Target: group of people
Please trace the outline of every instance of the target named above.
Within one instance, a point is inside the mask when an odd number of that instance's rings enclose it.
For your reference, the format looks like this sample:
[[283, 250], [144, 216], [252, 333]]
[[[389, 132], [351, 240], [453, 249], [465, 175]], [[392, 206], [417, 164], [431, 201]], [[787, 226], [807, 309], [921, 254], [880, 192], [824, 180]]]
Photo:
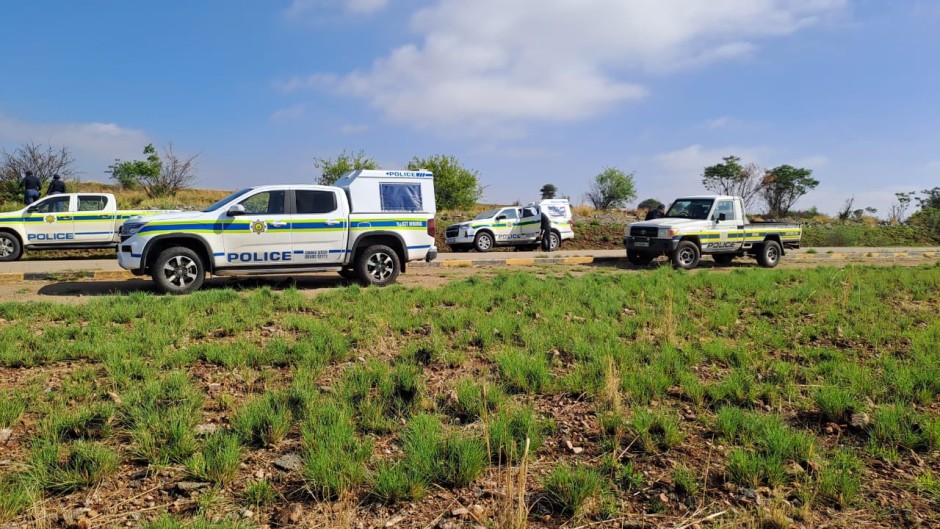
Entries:
[[[22, 184], [24, 188], [24, 204], [29, 205], [39, 199], [41, 183], [40, 179], [34, 175], [32, 171], [26, 171]], [[53, 195], [66, 192], [65, 183], [58, 174], [55, 174], [47, 189], [47, 195]]]
[[659, 203], [656, 207], [649, 210], [644, 220], [648, 221], [657, 219], [665, 217], [665, 206], [663, 203]]

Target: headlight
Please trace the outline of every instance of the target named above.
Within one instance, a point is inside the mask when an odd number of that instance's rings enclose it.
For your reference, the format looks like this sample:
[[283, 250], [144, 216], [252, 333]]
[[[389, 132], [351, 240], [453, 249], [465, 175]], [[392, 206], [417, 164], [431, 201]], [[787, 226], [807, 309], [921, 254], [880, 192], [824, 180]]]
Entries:
[[666, 228], [659, 228], [657, 236], [659, 238], [671, 238], [678, 234], [678, 230], [674, 229]]
[[120, 235], [126, 237], [132, 236], [138, 232], [146, 223], [144, 222], [125, 222], [121, 227], [120, 231]]

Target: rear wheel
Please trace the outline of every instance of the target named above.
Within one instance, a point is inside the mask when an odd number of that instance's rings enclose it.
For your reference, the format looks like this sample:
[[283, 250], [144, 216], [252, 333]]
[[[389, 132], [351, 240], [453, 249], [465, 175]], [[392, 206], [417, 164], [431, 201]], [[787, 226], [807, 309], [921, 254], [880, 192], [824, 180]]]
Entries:
[[552, 231], [549, 235], [549, 252], [560, 250], [562, 244], [562, 240], [558, 232]]
[[627, 257], [630, 263], [637, 266], [645, 266], [651, 263], [654, 258], [654, 256], [650, 254], [643, 253], [633, 250], [627, 250]]
[[758, 251], [757, 256], [758, 264], [763, 267], [772, 268], [778, 265], [783, 250], [778, 242], [768, 239]]
[[19, 259], [22, 254], [22, 245], [17, 237], [7, 232], [0, 232], [0, 261], [13, 261]]
[[395, 282], [401, 270], [400, 260], [396, 252], [386, 245], [376, 245], [369, 247], [358, 256], [355, 269], [356, 274], [361, 282], [366, 285], [384, 286]]
[[672, 255], [672, 260], [675, 267], [688, 270], [693, 269], [698, 265], [700, 258], [700, 252], [698, 247], [694, 242], [686, 240], [687, 241], [680, 241]]
[[494, 244], [494, 240], [492, 235], [488, 232], [481, 232], [476, 235], [474, 242], [474, 249], [479, 252], [483, 253], [488, 252], [493, 248]]
[[727, 265], [731, 264], [735, 257], [735, 254], [722, 253], [720, 254], [713, 254], [712, 257], [715, 262], [720, 265]]
[[205, 268], [201, 258], [191, 248], [181, 247], [173, 247], [162, 251], [157, 257], [151, 268], [151, 275], [158, 288], [164, 293], [177, 294], [188, 293], [199, 289], [203, 284], [205, 277]]

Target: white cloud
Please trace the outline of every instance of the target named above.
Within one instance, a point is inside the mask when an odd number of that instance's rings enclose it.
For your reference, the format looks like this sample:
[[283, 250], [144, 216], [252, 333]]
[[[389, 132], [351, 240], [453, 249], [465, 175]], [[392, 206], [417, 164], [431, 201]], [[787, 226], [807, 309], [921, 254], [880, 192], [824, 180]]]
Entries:
[[285, 9], [284, 13], [286, 17], [294, 19], [309, 15], [311, 12], [332, 10], [341, 7], [347, 12], [353, 14], [366, 15], [374, 13], [385, 8], [388, 4], [388, 0], [293, 0], [288, 8]]
[[277, 110], [271, 115], [270, 119], [272, 122], [296, 120], [304, 116], [306, 109], [306, 105], [298, 104], [289, 107]]
[[537, 121], [573, 121], [592, 117], [623, 103], [643, 98], [648, 91], [630, 78], [644, 73], [669, 71], [752, 55], [761, 39], [789, 35], [843, 9], [848, 0], [713, 0], [705, 3], [682, 0], [440, 0], [414, 14], [410, 25], [421, 41], [404, 45], [375, 61], [367, 70], [348, 73], [335, 79], [332, 86], [342, 94], [364, 98], [392, 120], [420, 126], [500, 135], [505, 127]]
[[108, 161], [118, 158], [129, 158], [141, 155], [143, 148], [151, 141], [143, 131], [122, 127], [114, 123], [69, 123], [43, 124], [31, 123], [0, 114], [0, 141], [13, 145], [17, 145], [30, 141], [45, 143], [56, 146], [67, 146], [79, 161], [85, 157]]

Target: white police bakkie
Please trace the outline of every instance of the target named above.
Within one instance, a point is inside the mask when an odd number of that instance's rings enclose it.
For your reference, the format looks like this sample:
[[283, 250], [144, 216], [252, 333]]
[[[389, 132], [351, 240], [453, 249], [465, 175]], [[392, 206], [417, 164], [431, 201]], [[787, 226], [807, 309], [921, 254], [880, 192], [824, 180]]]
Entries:
[[336, 182], [335, 186], [303, 185], [273, 185], [242, 189], [201, 212], [164, 215], [125, 223], [122, 228], [118, 254], [119, 265], [140, 275], [150, 274], [162, 292], [185, 293], [199, 289], [207, 272], [216, 275], [259, 275], [338, 271], [345, 277], [354, 277], [366, 284], [383, 285], [393, 283], [408, 261], [434, 259], [437, 255], [434, 239], [435, 200], [432, 174], [425, 171], [362, 170], [349, 173]]

